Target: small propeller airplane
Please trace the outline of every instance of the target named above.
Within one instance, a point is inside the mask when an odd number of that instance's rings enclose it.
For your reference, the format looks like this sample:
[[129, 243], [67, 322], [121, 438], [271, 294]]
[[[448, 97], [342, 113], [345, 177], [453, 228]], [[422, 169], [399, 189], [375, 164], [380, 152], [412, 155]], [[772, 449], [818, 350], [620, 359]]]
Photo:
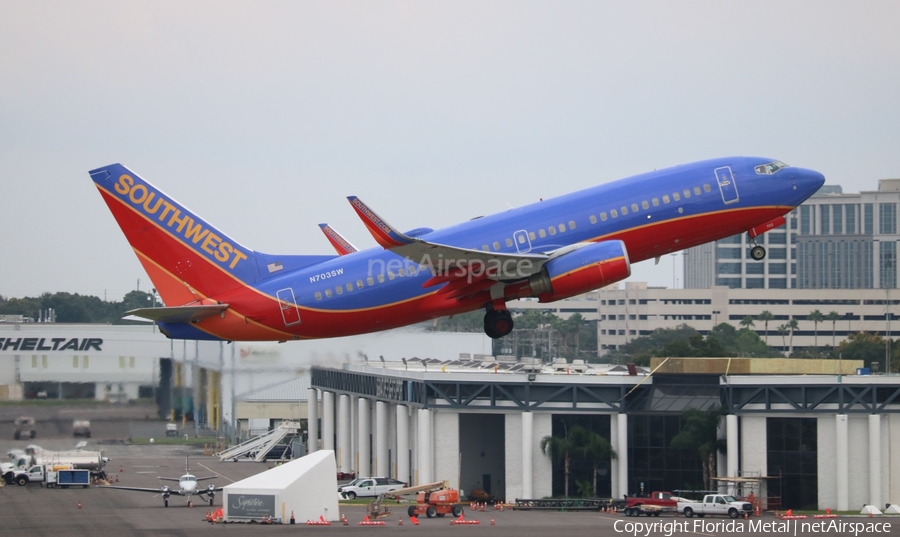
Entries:
[[198, 478], [190, 473], [188, 461], [186, 457], [185, 474], [178, 478], [159, 477], [159, 481], [177, 481], [179, 484], [179, 488], [173, 488], [168, 485], [162, 485], [158, 488], [127, 487], [123, 486], [108, 486], [103, 488], [119, 489], [146, 492], [152, 492], [162, 496], [164, 501], [164, 506], [168, 508], [168, 500], [170, 495], [182, 496], [187, 498], [187, 506], [193, 507], [192, 498], [195, 494], [206, 502], [204, 496], [208, 497], [209, 505], [213, 505], [215, 493], [222, 490], [222, 487], [217, 487], [213, 484], [210, 484], [204, 488], [199, 486], [199, 481], [215, 479], [219, 477], [218, 475]]

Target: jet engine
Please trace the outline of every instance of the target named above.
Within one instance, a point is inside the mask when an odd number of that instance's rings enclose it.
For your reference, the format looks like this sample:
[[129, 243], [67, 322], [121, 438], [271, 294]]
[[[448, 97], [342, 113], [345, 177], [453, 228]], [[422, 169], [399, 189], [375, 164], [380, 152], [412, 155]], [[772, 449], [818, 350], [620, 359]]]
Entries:
[[630, 263], [624, 242], [617, 240], [611, 240], [594, 243], [579, 243], [551, 258], [543, 267], [541, 272], [530, 277], [528, 281], [530, 296], [537, 296], [541, 302], [550, 302], [575, 296], [623, 280], [631, 274]]

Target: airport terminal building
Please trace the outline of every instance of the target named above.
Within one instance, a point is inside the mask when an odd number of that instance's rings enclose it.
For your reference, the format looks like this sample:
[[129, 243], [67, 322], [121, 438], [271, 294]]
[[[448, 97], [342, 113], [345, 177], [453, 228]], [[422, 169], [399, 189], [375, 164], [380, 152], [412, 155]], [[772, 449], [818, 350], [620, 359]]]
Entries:
[[[854, 509], [866, 504], [879, 506], [900, 501], [900, 451], [892, 448], [900, 439], [900, 377], [853, 375], [859, 363], [815, 360], [700, 359], [671, 361], [652, 375], [616, 366], [546, 365], [495, 362], [389, 363], [384, 366], [351, 366], [341, 369], [313, 368], [309, 400], [310, 439], [321, 435], [320, 448], [335, 450], [339, 469], [356, 469], [359, 475], [384, 475], [419, 484], [443, 480], [466, 492], [478, 488], [507, 501], [563, 495], [561, 467], [539, 449], [543, 437], [564, 434], [565, 424], [582, 423], [609, 439], [618, 456], [599, 467], [597, 493], [602, 497], [665, 490], [699, 490], [703, 485], [696, 453], [672, 448], [671, 439], [680, 429], [681, 412], [686, 408], [724, 407], [720, 433], [728, 448], [718, 456], [719, 489], [746, 495], [752, 492], [769, 508]], [[804, 374], [772, 374], [778, 369]]]

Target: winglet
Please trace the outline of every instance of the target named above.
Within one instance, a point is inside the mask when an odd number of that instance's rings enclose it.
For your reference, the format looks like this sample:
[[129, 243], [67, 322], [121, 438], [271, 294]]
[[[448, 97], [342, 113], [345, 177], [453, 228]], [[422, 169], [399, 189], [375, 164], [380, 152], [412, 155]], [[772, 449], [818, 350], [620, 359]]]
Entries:
[[390, 249], [410, 244], [416, 241], [415, 240], [403, 234], [391, 226], [380, 217], [356, 196], [349, 196], [348, 199], [353, 207], [377, 242], [385, 249]]
[[322, 231], [340, 256], [346, 255], [351, 253], [355, 253], [359, 250], [355, 247], [328, 224], [323, 223], [318, 225]]

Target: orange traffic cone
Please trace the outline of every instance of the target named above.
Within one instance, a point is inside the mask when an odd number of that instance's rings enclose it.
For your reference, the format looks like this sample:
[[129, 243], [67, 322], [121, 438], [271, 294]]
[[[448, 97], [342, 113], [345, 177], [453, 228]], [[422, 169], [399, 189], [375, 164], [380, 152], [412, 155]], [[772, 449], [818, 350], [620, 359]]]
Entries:
[[189, 508], [193, 508], [193, 505], [192, 500], [189, 500], [188, 502], [188, 506]]
[[398, 525], [401, 526], [403, 525], [402, 518], [401, 516], [398, 521]]
[[77, 507], [77, 509], [82, 509], [82, 505], [80, 501], [79, 500]]
[[291, 512], [290, 521], [289, 523], [293, 525], [293, 524], [297, 523], [295, 521], [295, 518], [293, 510]]
[[785, 516], [793, 516], [792, 513], [792, 509], [788, 509], [786, 513], [785, 512]]
[[349, 525], [348, 521], [345, 514], [342, 514], [341, 516], [341, 520], [344, 526], [345, 525]]
[[830, 515], [831, 514], [831, 510], [830, 508], [826, 508], [826, 514]]
[[870, 509], [869, 514], [869, 518], [873, 518], [873, 513]]
[[119, 476], [117, 473], [115, 481], [117, 484], [119, 481]]
[[123, 473], [124, 471], [123, 467], [121, 464], [120, 467], [119, 473]]
[[420, 525], [416, 516], [411, 516], [410, 519], [414, 526], [415, 525]]
[[490, 525], [495, 525], [495, 521], [493, 517], [491, 519]]

